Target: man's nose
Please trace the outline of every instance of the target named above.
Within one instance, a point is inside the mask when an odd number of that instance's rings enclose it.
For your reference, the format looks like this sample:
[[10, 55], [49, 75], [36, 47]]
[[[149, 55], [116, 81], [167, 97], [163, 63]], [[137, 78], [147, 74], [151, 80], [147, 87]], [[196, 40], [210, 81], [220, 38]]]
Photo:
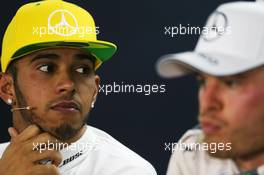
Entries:
[[219, 82], [216, 81], [218, 80], [210, 79], [212, 80], [207, 80], [207, 84], [200, 88], [199, 93], [200, 112], [200, 115], [209, 115], [209, 116], [222, 108], [221, 93], [221, 88]]
[[70, 73], [66, 71], [60, 71], [58, 74], [57, 78], [56, 87], [56, 92], [57, 94], [64, 93], [64, 92], [67, 93], [75, 91], [75, 84], [72, 77]]

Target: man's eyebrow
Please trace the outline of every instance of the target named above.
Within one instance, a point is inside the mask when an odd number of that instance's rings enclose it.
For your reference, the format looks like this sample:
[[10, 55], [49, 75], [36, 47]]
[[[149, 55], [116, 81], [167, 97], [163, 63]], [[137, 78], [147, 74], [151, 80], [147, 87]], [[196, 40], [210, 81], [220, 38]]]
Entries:
[[32, 63], [37, 60], [44, 59], [57, 59], [60, 57], [56, 54], [48, 53], [44, 53], [42, 54], [37, 54], [35, 57], [34, 55], [33, 59], [29, 62]]
[[80, 53], [78, 54], [76, 54], [75, 57], [77, 60], [87, 60], [92, 62], [93, 69], [95, 69], [96, 64], [95, 66], [96, 62], [96, 57], [90, 54]]
[[89, 54], [85, 54], [81, 53], [80, 54], [76, 54], [75, 57], [80, 60], [89, 60], [93, 62], [94, 64], [96, 60], [96, 59], [93, 55]]
[[245, 74], [237, 74], [239, 75], [235, 75], [225, 76], [221, 78], [225, 80], [226, 79], [242, 79], [247, 77], [247, 75]]

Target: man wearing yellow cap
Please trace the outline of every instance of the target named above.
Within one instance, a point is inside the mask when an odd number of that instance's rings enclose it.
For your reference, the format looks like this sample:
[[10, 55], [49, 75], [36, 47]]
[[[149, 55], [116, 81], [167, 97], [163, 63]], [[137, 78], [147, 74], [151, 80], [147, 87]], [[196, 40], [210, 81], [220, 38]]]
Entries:
[[68, 175], [136, 175], [156, 175], [155, 170], [150, 164], [106, 133], [93, 127], [86, 125], [87, 117], [97, 98], [100, 79], [95, 73], [96, 69], [105, 61], [112, 57], [116, 50], [116, 46], [111, 43], [97, 40], [96, 35], [99, 30], [95, 26], [92, 16], [85, 10], [73, 4], [58, 0], [48, 0], [26, 4], [20, 8], [6, 30], [3, 40], [1, 62], [2, 72], [0, 76], [0, 95], [3, 100], [12, 107], [13, 117], [13, 126], [8, 129], [12, 141], [0, 145], [0, 174], [11, 175], [53, 175], [57, 174]]

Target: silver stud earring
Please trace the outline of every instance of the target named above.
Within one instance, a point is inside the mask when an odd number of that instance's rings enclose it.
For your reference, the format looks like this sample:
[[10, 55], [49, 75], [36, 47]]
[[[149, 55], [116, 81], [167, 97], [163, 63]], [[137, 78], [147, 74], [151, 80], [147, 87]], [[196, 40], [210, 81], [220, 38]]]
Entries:
[[12, 99], [7, 99], [7, 103], [10, 105], [12, 105], [13, 102]]
[[94, 107], [95, 102], [92, 102], [91, 104], [91, 108], [95, 108]]

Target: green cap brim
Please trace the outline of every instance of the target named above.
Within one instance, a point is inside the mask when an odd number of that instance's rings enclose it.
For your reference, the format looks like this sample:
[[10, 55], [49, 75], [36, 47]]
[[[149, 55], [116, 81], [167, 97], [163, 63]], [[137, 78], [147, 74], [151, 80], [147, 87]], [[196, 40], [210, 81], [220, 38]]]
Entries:
[[12, 61], [18, 58], [20, 58], [34, 52], [46, 49], [53, 48], [63, 47], [72, 48], [77, 48], [81, 50], [86, 51], [93, 54], [98, 59], [102, 62], [104, 62], [110, 59], [115, 53], [117, 49], [117, 48], [114, 44], [107, 42], [103, 41], [89, 42], [79, 42], [60, 41], [56, 42], [52, 42], [38, 43], [30, 45], [23, 47], [16, 51], [14, 55], [12, 57]]

